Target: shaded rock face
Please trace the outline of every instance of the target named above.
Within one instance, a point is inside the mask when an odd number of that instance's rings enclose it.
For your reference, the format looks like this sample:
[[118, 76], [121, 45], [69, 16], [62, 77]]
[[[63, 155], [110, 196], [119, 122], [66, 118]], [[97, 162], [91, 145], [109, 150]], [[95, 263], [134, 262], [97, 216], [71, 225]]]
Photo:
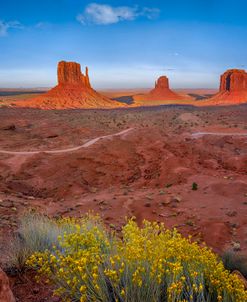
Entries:
[[247, 73], [243, 70], [234, 69], [226, 71], [222, 76], [221, 74], [220, 88], [220, 92], [227, 91], [232, 91], [247, 90]]
[[58, 85], [56, 86], [46, 93], [28, 100], [20, 101], [15, 103], [15, 106], [24, 107], [31, 107], [45, 109], [56, 109], [79, 108], [107, 108], [124, 107], [125, 105], [116, 101], [111, 100], [97, 92], [91, 87], [88, 72], [87, 66], [86, 68], [85, 74], [81, 73], [81, 65], [75, 62], [70, 62], [60, 61], [58, 65], [57, 71]]
[[62, 61], [58, 63], [57, 75], [58, 77], [58, 84], [65, 84], [82, 85], [86, 87], [91, 88], [91, 87], [88, 74], [88, 69], [86, 66], [86, 70], [85, 75], [81, 72], [81, 68], [80, 64], [73, 62], [68, 62]]
[[7, 276], [0, 267], [0, 302], [15, 302], [15, 299], [12, 292], [10, 288], [9, 280]]

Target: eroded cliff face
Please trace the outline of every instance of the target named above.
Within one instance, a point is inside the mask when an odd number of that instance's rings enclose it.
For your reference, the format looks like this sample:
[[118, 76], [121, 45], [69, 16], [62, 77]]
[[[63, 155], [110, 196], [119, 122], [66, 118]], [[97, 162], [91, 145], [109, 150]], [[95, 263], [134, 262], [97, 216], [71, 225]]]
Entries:
[[247, 74], [244, 70], [232, 69], [227, 71], [222, 75], [221, 74], [220, 87], [220, 92], [224, 92], [227, 91], [231, 92], [232, 91], [236, 91], [247, 90]]
[[82, 85], [88, 88], [91, 88], [88, 72], [88, 67], [86, 67], [85, 76], [81, 71], [81, 65], [75, 62], [68, 62], [62, 61], [58, 63], [57, 73], [58, 81], [58, 85], [70, 84], [77, 85]]
[[58, 63], [57, 71], [58, 85], [56, 86], [46, 93], [37, 97], [23, 101], [15, 103], [15, 106], [26, 107], [32, 107], [44, 109], [55, 109], [78, 108], [107, 108], [124, 107], [125, 105], [116, 101], [111, 100], [97, 92], [91, 87], [88, 71], [88, 69], [86, 66], [85, 74], [82, 73], [80, 64], [75, 62], [68, 62], [62, 61]]

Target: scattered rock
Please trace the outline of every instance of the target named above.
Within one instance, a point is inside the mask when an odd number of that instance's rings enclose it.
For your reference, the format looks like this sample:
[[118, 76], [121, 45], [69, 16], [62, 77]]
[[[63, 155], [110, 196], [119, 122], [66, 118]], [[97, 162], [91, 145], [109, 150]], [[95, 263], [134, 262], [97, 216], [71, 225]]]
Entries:
[[182, 199], [180, 198], [182, 197], [176, 196], [172, 197], [170, 200], [171, 202], [180, 203]]
[[232, 244], [234, 252], [235, 251], [240, 251], [241, 250], [241, 246], [239, 242], [233, 242]]
[[39, 293], [39, 291], [40, 291], [38, 287], [34, 287], [32, 291], [35, 295]]
[[16, 126], [14, 124], [10, 124], [10, 125], [3, 127], [2, 130], [11, 131], [12, 131], [16, 130]]
[[235, 217], [237, 214], [237, 212], [235, 211], [229, 211], [225, 214], [230, 217]]
[[194, 222], [192, 220], [188, 220], [184, 223], [187, 225], [192, 227], [193, 225], [194, 227]]

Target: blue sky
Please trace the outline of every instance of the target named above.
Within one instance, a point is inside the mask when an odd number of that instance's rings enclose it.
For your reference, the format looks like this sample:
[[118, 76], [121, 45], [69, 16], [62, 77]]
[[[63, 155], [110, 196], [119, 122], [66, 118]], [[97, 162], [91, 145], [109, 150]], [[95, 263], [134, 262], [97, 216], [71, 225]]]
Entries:
[[81, 62], [82, 68], [89, 65], [90, 79], [95, 88], [137, 88], [153, 86], [156, 77], [164, 74], [169, 76], [171, 86], [175, 88], [195, 88], [218, 87], [220, 74], [229, 68], [238, 68], [247, 69], [247, 20], [246, 16], [247, 4], [246, 0], [169, 0], [116, 1], [50, 0], [0, 0], [0, 87], [45, 87], [54, 85], [56, 81], [56, 63], [61, 60]]

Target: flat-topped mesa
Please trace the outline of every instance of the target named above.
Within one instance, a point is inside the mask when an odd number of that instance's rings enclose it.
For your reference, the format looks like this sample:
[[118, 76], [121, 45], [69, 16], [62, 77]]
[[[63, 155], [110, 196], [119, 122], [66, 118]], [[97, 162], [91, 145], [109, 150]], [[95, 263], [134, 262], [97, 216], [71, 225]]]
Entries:
[[235, 69], [229, 69], [231, 70], [227, 70], [222, 76], [221, 74], [220, 87], [220, 92], [227, 91], [231, 92], [232, 91], [238, 91], [247, 89], [247, 72], [246, 74], [245, 70]]
[[77, 85], [82, 85], [86, 87], [91, 88], [91, 87], [88, 74], [88, 67], [86, 67], [86, 69], [85, 76], [81, 71], [81, 67], [79, 63], [73, 62], [68, 62], [62, 61], [58, 63], [57, 73], [58, 81], [59, 86], [60, 85], [68, 84]]

